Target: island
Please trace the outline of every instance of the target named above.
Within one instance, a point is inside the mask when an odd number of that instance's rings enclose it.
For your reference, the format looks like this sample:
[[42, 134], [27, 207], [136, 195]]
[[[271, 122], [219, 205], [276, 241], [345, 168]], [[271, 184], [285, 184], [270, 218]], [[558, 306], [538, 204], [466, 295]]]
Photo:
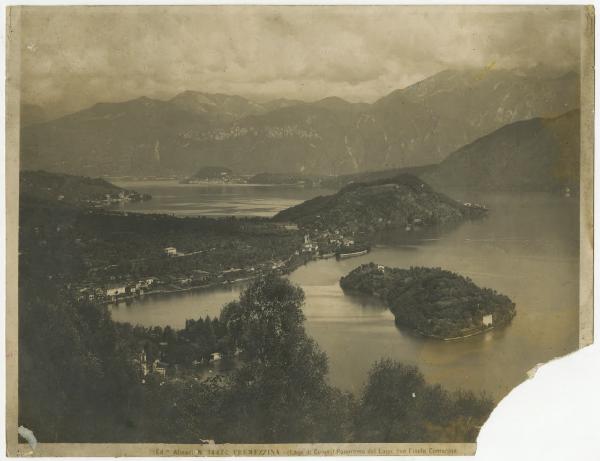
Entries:
[[246, 180], [240, 176], [234, 173], [231, 169], [220, 166], [206, 166], [199, 169], [196, 173], [189, 177], [185, 178], [180, 181], [181, 184], [197, 184], [201, 183], [232, 184], [242, 184], [246, 183]]
[[340, 285], [345, 292], [371, 295], [381, 299], [394, 314], [396, 325], [410, 329], [428, 337], [445, 340], [459, 339], [475, 335], [510, 323], [516, 314], [515, 304], [506, 296], [488, 288], [480, 288], [467, 277], [439, 268], [413, 267], [408, 269], [392, 268], [372, 263], [360, 266], [340, 279]]
[[248, 179], [248, 183], [252, 184], [271, 185], [286, 185], [291, 186], [314, 187], [320, 186], [323, 176], [288, 173], [290, 174], [282, 173], [277, 173], [263, 172], [253, 175]]

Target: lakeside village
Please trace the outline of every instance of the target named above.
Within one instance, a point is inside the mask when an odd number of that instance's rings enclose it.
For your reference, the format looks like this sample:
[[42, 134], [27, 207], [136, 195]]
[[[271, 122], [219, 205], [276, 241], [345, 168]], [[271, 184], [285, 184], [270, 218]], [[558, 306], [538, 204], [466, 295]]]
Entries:
[[[141, 194], [134, 191], [122, 190], [117, 193], [107, 193], [102, 197], [97, 197], [91, 198], [85, 201], [85, 204], [93, 208], [104, 208], [109, 205], [122, 204], [129, 202], [137, 202], [150, 200], [152, 197], [148, 194]], [[65, 199], [64, 195], [59, 195], [57, 200], [61, 201]]]
[[[332, 231], [326, 228], [300, 229], [297, 224], [286, 222], [276, 224], [279, 229], [289, 232], [304, 232], [303, 244], [285, 259], [273, 259], [246, 267], [230, 267], [217, 272], [211, 272], [196, 268], [186, 275], [157, 274], [131, 280], [112, 280], [104, 286], [98, 286], [91, 283], [81, 286], [71, 286], [71, 292], [78, 301], [86, 301], [104, 304], [112, 304], [129, 301], [142, 296], [186, 291], [242, 282], [273, 272], [279, 275], [288, 274], [300, 266], [312, 260], [334, 258], [343, 259], [365, 255], [370, 251], [369, 238], [345, 226]], [[170, 246], [162, 249], [163, 258], [184, 258], [205, 252], [203, 251], [181, 253], [176, 247]], [[423, 218], [415, 217], [406, 224], [404, 232], [418, 231], [424, 224]], [[484, 205], [468, 202], [463, 204], [467, 209], [488, 211]]]
[[[139, 297], [153, 295], [186, 291], [244, 282], [269, 273], [283, 275], [312, 260], [334, 258], [342, 259], [364, 255], [370, 251], [369, 245], [356, 243], [353, 237], [345, 236], [337, 229], [333, 232], [325, 231], [318, 231], [318, 235], [305, 234], [301, 245], [287, 259], [273, 259], [247, 267], [230, 267], [219, 272], [209, 272], [198, 268], [185, 275], [175, 275], [169, 274], [151, 275], [133, 280], [112, 280], [103, 286], [96, 286], [92, 283], [76, 286], [71, 286], [70, 290], [74, 298], [80, 301], [86, 301], [102, 304], [117, 304], [123, 302], [129, 302]], [[185, 258], [202, 252], [182, 253], [175, 247], [164, 247], [162, 253], [164, 258]], [[277, 226], [287, 231], [299, 232], [300, 230], [296, 224], [282, 223]]]
[[[168, 274], [143, 277], [133, 280], [112, 281], [102, 286], [95, 286], [91, 283], [84, 286], [70, 286], [70, 292], [79, 301], [86, 301], [98, 304], [115, 304], [132, 302], [137, 298], [165, 293], [186, 291], [242, 282], [270, 273], [283, 275], [312, 260], [334, 258], [346, 258], [366, 254], [370, 248], [356, 243], [353, 237], [345, 236], [339, 231], [330, 232], [322, 231], [316, 236], [305, 233], [298, 248], [286, 259], [270, 260], [250, 267], [230, 268], [216, 273], [212, 273], [201, 269], [194, 269], [190, 274], [185, 276]], [[183, 375], [190, 375], [200, 380], [214, 372], [224, 371], [236, 366], [236, 361], [242, 350], [231, 350], [227, 344], [223, 344], [223, 334], [218, 319], [188, 321], [182, 335], [166, 327], [157, 333], [155, 328], [149, 329], [138, 337], [140, 341], [140, 351], [133, 361], [141, 382], [145, 383], [150, 379], [160, 382]], [[191, 361], [187, 360], [191, 355], [178, 352], [190, 346], [190, 341], [210, 342], [211, 346], [201, 354], [194, 353], [195, 359]], [[186, 258], [191, 253], [180, 253], [176, 247], [164, 247], [162, 251], [162, 257], [174, 262], [179, 258]], [[302, 232], [296, 224], [286, 223], [277, 223], [277, 228], [291, 232]], [[215, 340], [189, 339], [196, 333]], [[209, 328], [211, 332], [197, 333], [203, 328]], [[199, 327], [203, 322], [205, 326]]]

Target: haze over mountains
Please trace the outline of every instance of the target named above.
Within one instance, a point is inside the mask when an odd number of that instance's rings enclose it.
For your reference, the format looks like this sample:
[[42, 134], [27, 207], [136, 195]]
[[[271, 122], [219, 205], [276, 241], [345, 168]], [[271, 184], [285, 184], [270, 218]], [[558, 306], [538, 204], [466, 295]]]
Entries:
[[350, 183], [359, 183], [392, 178], [400, 174], [411, 174], [421, 178], [437, 190], [448, 192], [454, 189], [481, 191], [553, 191], [564, 192], [566, 187], [576, 192], [579, 186], [580, 158], [580, 111], [576, 109], [560, 116], [552, 118], [537, 118], [516, 122], [505, 126], [455, 151], [439, 164], [433, 164], [420, 167], [392, 169], [336, 176], [323, 181], [324, 186], [339, 189]]
[[579, 185], [580, 157], [580, 110], [574, 110], [555, 118], [536, 118], [507, 125], [484, 137], [456, 151], [435, 167], [424, 172], [421, 177], [435, 187], [440, 189], [455, 188], [479, 190], [558, 190], [566, 188], [577, 189]]
[[242, 97], [186, 91], [165, 102], [144, 97], [121, 103], [102, 103], [55, 120], [23, 126], [21, 160], [23, 169], [41, 169], [87, 175], [120, 175], [143, 176], [189, 175], [202, 166], [221, 165], [240, 173], [297, 173], [333, 175], [440, 163], [452, 152], [511, 123], [538, 117], [554, 118], [579, 107], [579, 76], [573, 72], [551, 77], [535, 68], [526, 72], [502, 70], [447, 70], [404, 89], [395, 91], [372, 104], [352, 103], [333, 97], [310, 103], [291, 100], [277, 100], [264, 103], [254, 102]]

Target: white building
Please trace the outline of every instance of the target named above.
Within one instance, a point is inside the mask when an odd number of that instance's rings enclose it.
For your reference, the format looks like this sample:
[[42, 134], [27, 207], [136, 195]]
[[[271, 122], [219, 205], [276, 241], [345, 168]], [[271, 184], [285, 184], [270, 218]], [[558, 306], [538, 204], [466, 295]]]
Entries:
[[124, 286], [113, 286], [115, 287], [110, 287], [106, 289], [106, 296], [109, 297], [115, 297], [117, 296], [126, 294], [126, 287]]
[[211, 352], [210, 359], [212, 361], [217, 361], [222, 359], [222, 357], [221, 353], [217, 352], [213, 352], [212, 354]]
[[163, 377], [166, 377], [166, 368], [165, 364], [156, 359], [153, 364], [153, 371]]
[[149, 374], [150, 370], [147, 361], [147, 356], [145, 351], [143, 351], [139, 354], [139, 358], [142, 376], [145, 377]]
[[175, 256], [177, 255], [177, 251], [175, 247], [167, 247], [164, 249], [164, 253], [169, 256]]
[[483, 318], [482, 323], [484, 327], [492, 326], [493, 324], [493, 314], [486, 314], [488, 315], [484, 315]]

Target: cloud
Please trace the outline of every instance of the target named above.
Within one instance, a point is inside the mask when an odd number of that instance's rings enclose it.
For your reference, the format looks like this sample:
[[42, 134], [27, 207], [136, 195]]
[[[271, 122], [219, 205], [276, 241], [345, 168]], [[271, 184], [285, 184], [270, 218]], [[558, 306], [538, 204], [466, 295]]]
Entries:
[[41, 104], [56, 112], [76, 110], [100, 101], [124, 100], [142, 95], [166, 98], [186, 89], [214, 92], [225, 92], [266, 98], [279, 97], [314, 99], [335, 95], [356, 101], [369, 101], [449, 67], [485, 66], [491, 63], [505, 68], [540, 65], [565, 68], [578, 65], [581, 15], [578, 7], [460, 7], [456, 6], [434, 7], [325, 7], [208, 6], [178, 7], [30, 7], [22, 9], [22, 91], [24, 101]]

